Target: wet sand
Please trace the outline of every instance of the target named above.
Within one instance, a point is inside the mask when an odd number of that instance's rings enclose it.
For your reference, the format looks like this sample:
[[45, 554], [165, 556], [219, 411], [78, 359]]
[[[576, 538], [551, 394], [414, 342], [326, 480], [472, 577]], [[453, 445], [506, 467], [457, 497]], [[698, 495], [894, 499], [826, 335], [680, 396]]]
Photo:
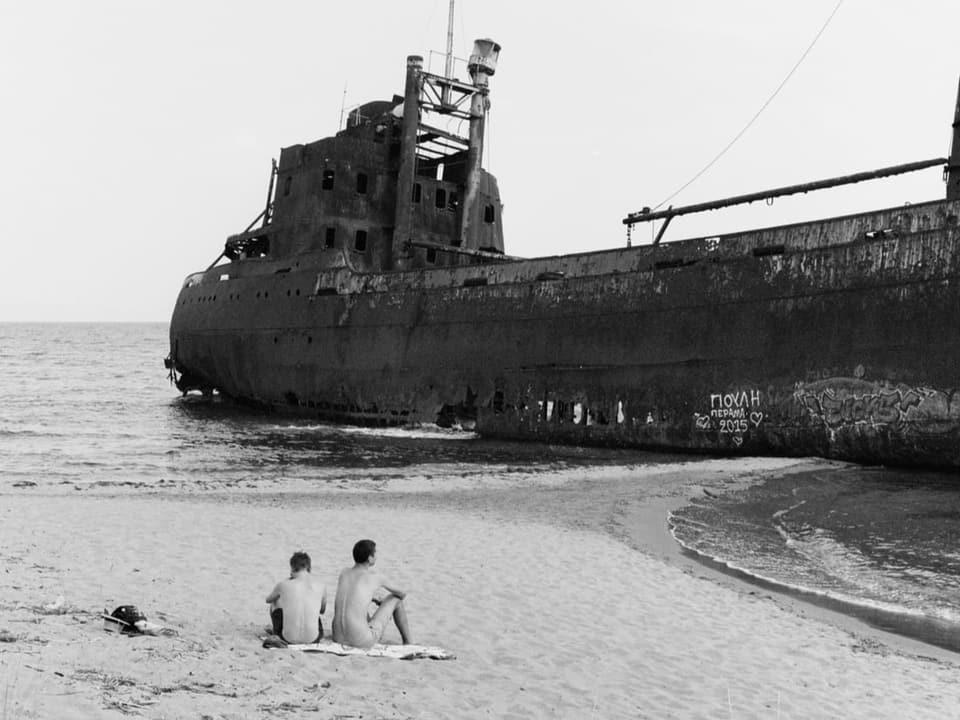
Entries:
[[[569, 471], [548, 476], [501, 469], [467, 477], [447, 478], [432, 468], [319, 490], [297, 483], [171, 486], [155, 491], [110, 487], [54, 490], [42, 486], [0, 490], [0, 640], [0, 717], [74, 718], [169, 717], [468, 718], [950, 717], [960, 705], [958, 655], [870, 628], [859, 621], [750, 585], [695, 563], [680, 552], [667, 531], [666, 512], [705, 489], [718, 493], [771, 474], [822, 468], [823, 462], [753, 459]], [[268, 619], [263, 597], [283, 574], [289, 553], [302, 547], [313, 555], [315, 574], [332, 586], [360, 536], [377, 540], [379, 568], [409, 592], [408, 609], [416, 642], [444, 647], [458, 656], [450, 661], [341, 657], [262, 649], [259, 638]], [[100, 611], [129, 603], [138, 605], [152, 621], [176, 629], [176, 637], [125, 637], [103, 631]], [[400, 642], [392, 627], [385, 640]]]

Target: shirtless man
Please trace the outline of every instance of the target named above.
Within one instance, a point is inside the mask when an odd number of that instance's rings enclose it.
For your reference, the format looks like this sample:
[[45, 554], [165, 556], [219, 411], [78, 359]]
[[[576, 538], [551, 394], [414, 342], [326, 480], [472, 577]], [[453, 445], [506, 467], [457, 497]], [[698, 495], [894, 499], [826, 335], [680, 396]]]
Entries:
[[291, 578], [280, 581], [266, 598], [266, 602], [271, 606], [270, 613], [274, 632], [289, 644], [317, 643], [322, 639], [323, 631], [321, 615], [325, 612], [327, 595], [325, 586], [310, 575], [311, 567], [311, 560], [308, 554], [300, 550], [290, 557]]
[[[411, 639], [403, 600], [406, 594], [373, 569], [376, 559], [376, 544], [371, 540], [359, 540], [353, 548], [354, 566], [343, 570], [339, 577], [335, 600], [333, 627], [333, 640], [342, 644], [365, 649], [377, 644], [391, 618], [397, 626], [404, 644], [411, 644]], [[381, 599], [375, 599], [374, 595], [382, 587], [389, 593]], [[369, 616], [372, 604], [380, 606]]]

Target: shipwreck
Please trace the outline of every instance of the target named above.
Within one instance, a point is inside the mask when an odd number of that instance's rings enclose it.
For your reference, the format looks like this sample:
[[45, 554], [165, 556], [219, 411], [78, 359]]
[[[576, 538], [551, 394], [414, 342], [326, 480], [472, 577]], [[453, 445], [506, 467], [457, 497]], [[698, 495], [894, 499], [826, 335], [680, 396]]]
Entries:
[[[538, 441], [742, 454], [816, 455], [869, 463], [960, 467], [960, 229], [960, 97], [950, 156], [691, 206], [629, 214], [625, 225], [661, 220], [660, 233], [651, 245], [522, 260], [505, 254], [498, 181], [481, 166], [490, 86], [501, 48], [491, 40], [478, 40], [468, 61], [468, 81], [425, 71], [421, 56], [408, 57], [403, 94], [358, 106], [335, 136], [283, 148], [271, 171], [266, 207], [244, 231], [229, 237], [213, 265], [186, 277], [173, 310], [167, 366], [179, 390], [218, 394], [285, 413], [344, 423], [458, 425], [488, 436]], [[667, 242], [660, 239], [673, 216], [932, 167], [944, 168], [947, 197], [924, 203], [718, 236]], [[464, 136], [445, 129], [448, 118], [463, 120]]]

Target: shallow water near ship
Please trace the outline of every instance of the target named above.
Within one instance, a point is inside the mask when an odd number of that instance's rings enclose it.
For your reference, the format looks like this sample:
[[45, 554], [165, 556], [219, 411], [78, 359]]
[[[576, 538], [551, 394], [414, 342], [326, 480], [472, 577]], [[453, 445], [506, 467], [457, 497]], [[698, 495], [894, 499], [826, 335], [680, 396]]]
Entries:
[[960, 652], [960, 479], [955, 474], [871, 468], [847, 467], [774, 478], [730, 494], [703, 496], [671, 515], [671, 532], [684, 548], [707, 562], [764, 585], [803, 596], [809, 600], [857, 616], [881, 628], [898, 632]]
[[[81, 490], [98, 486], [170, 487], [262, 487], [294, 481], [298, 486], [375, 487], [377, 479], [403, 478], [413, 470], [437, 487], [454, 486], [464, 475], [480, 481], [508, 471], [542, 479], [562, 470], [690, 462], [692, 457], [607, 449], [564, 447], [483, 440], [474, 435], [437, 428], [356, 428], [289, 419], [194, 396], [182, 398], [168, 380], [162, 362], [168, 350], [167, 323], [14, 324], [0, 324], [0, 355], [5, 371], [0, 387], [0, 491], [15, 492], [21, 488]], [[705, 496], [672, 515], [672, 532], [679, 542], [702, 559], [752, 579], [829, 603], [894, 630], [960, 651], [960, 476], [944, 474], [850, 467], [768, 479], [747, 489], [719, 496]]]

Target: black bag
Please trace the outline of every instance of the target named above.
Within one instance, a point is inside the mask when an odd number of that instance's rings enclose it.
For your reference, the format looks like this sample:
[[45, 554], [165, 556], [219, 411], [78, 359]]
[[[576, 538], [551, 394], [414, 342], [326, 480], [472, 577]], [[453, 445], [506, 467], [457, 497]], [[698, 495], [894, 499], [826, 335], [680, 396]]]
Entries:
[[142, 632], [134, 623], [141, 621], [146, 621], [146, 617], [142, 614], [136, 606], [132, 605], [118, 606], [111, 614], [111, 617], [116, 619], [121, 625], [121, 632], [137, 634]]

